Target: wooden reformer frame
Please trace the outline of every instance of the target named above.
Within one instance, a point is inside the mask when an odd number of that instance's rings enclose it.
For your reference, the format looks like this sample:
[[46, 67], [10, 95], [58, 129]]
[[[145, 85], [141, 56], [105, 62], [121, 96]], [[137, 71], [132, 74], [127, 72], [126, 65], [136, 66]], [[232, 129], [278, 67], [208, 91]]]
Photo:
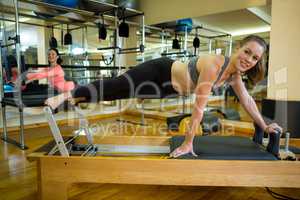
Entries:
[[[300, 161], [262, 161], [228, 160], [198, 160], [168, 159], [170, 137], [166, 136], [93, 136], [93, 143], [99, 146], [123, 146], [135, 148], [146, 146], [160, 149], [159, 154], [154, 152], [148, 154], [144, 152], [138, 156], [134, 153], [118, 152], [97, 152], [97, 156], [71, 156], [49, 155], [47, 151], [34, 152], [28, 155], [28, 160], [37, 160], [38, 184], [38, 190], [40, 199], [44, 200], [51, 199], [64, 200], [68, 198], [68, 188], [74, 183], [107, 183], [130, 184], [172, 185], [191, 186], [213, 186], [256, 187], [277, 187], [300, 188]], [[89, 141], [88, 137], [79, 135], [73, 140], [78, 144], [85, 144]]]

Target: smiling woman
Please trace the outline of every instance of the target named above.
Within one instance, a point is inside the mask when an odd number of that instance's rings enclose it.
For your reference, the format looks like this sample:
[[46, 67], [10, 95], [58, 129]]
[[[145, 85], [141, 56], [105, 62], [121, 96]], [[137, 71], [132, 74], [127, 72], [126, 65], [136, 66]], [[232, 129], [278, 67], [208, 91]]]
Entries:
[[48, 52], [48, 56], [49, 68], [42, 68], [36, 71], [37, 72], [27, 73], [26, 76], [26, 80], [28, 81], [38, 80], [42, 79], [47, 78], [51, 86], [59, 92], [66, 92], [71, 90], [74, 89], [75, 85], [72, 81], [65, 81], [64, 76], [64, 72], [61, 66], [59, 65], [62, 63], [62, 59], [60, 57], [58, 50], [54, 48], [51, 48]]
[[71, 91], [48, 99], [45, 103], [54, 109], [66, 100], [69, 100], [74, 103], [78, 98], [81, 101], [91, 101], [112, 100], [126, 98], [153, 98], [153, 94], [157, 98], [163, 98], [181, 94], [195, 93], [196, 98], [189, 127], [186, 132], [186, 136], [183, 144], [171, 153], [171, 157], [177, 157], [189, 153], [196, 155], [193, 150], [193, 142], [194, 136], [203, 117], [204, 110], [206, 106], [211, 90], [220, 86], [226, 83], [230, 84], [239, 98], [242, 105], [250, 115], [257, 126], [268, 133], [272, 133], [281, 128], [276, 124], [266, 125], [258, 110], [254, 100], [248, 93], [241, 78], [241, 74], [247, 74], [250, 80], [256, 83], [263, 78], [264, 72], [263, 55], [266, 50], [266, 45], [263, 39], [254, 35], [250, 35], [243, 40], [231, 57], [225, 57], [221, 55], [210, 55], [201, 57], [192, 58], [189, 63], [183, 63], [179, 61], [175, 61], [164, 57], [144, 62], [136, 67], [117, 77], [109, 80], [98, 80], [86, 85], [80, 86]]
[[[266, 67], [264, 61], [263, 55], [266, 50], [267, 50], [267, 46], [266, 44], [261, 38], [254, 35], [253, 35], [246, 37], [241, 43], [241, 49], [245, 52], [241, 54], [241, 60], [245, 60], [245, 64], [249, 66], [253, 65], [253, 61], [255, 63], [254, 67], [250, 68], [248, 67], [245, 71], [245, 75], [247, 75], [248, 79], [254, 83], [255, 84], [264, 78], [265, 73], [266, 71]], [[258, 47], [255, 43], [256, 43], [260, 44], [259, 45]]]

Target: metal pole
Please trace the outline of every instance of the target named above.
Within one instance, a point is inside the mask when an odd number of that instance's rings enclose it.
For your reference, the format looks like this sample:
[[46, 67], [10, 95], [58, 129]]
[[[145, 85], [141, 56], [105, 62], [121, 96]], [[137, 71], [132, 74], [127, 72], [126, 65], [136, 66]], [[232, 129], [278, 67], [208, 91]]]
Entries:
[[[84, 66], [89, 66], [88, 55], [88, 48], [87, 33], [88, 35], [87, 30], [87, 26], [84, 26], [82, 30], [83, 32], [83, 38], [81, 39], [83, 39], [82, 43], [83, 41], [83, 46], [85, 57], [84, 64], [83, 62]], [[88, 77], [87, 82], [90, 83], [91, 79], [90, 80], [91, 74], [92, 73], [88, 70], [86, 71], [85, 72], [85, 76]]]
[[230, 37], [229, 46], [228, 56], [231, 56], [232, 52], [232, 44], [233, 42], [231, 34], [229, 37]]
[[[2, 57], [2, 50], [0, 47], [0, 69], [1, 67], [0, 72], [0, 100], [2, 107], [1, 111], [2, 113], [3, 130], [3, 139], [5, 140], [7, 139], [7, 135], [6, 118], [6, 109], [4, 103], [2, 101], [4, 97], [3, 80], [3, 74]], [[2, 36], [4, 36], [3, 34]]]
[[147, 125], [145, 123], [144, 107], [144, 99], [142, 99], [141, 106], [141, 125], [143, 126]]
[[[45, 107], [44, 109], [45, 117], [46, 117], [52, 134], [56, 142], [57, 148], [58, 148], [61, 155], [62, 156], [69, 157], [69, 152], [66, 146], [60, 131], [50, 108], [51, 107]], [[51, 150], [50, 152], [52, 152]]]
[[182, 114], [185, 114], [186, 113], [186, 109], [184, 108], [186, 108], [185, 101], [186, 96], [182, 95]]
[[188, 33], [187, 28], [189, 27], [185, 26], [185, 33], [184, 46], [184, 51], [187, 52], [187, 45], [188, 37]]
[[7, 129], [6, 114], [6, 108], [4, 104], [2, 102], [2, 110], [1, 108], [2, 114], [3, 129], [3, 140], [5, 140], [6, 142], [7, 138]]
[[[141, 46], [142, 44], [144, 48], [145, 46], [145, 17], [143, 14], [142, 19], [142, 43]], [[144, 62], [144, 50], [142, 53], [142, 62]]]
[[[142, 44], [145, 48], [145, 18], [143, 14], [142, 19], [142, 43], [141, 46]], [[145, 122], [144, 105], [144, 99], [142, 99], [142, 103], [141, 118], [141, 125], [144, 126], [146, 125]], [[144, 53], [144, 51], [141, 52], [142, 62], [145, 62]]]
[[[115, 15], [114, 22], [115, 29], [114, 34], [115, 35], [114, 40], [114, 46], [122, 48], [122, 47], [118, 45], [120, 45], [119, 36], [119, 24], [118, 15], [118, 11], [116, 8], [114, 12]], [[120, 57], [119, 56], [118, 48], [114, 48], [114, 55], [115, 57], [114, 62], [114, 66], [115, 68], [117, 64], [118, 66], [118, 75], [122, 74], [121, 73]], [[122, 102], [121, 100], [117, 100], [117, 104], [119, 112], [119, 129], [121, 132], [122, 124], [122, 119], [121, 114], [122, 106]]]
[[162, 112], [163, 110], [163, 100], [164, 99], [160, 98], [160, 104], [159, 111]]
[[[0, 100], [2, 103], [3, 96], [4, 98], [3, 83], [4, 85], [3, 80], [3, 73], [2, 58], [2, 48], [0, 48], [0, 68], [1, 66], [0, 73]], [[2, 41], [3, 41], [4, 36], [2, 33], [2, 38], [0, 38], [0, 46], [2, 45]], [[2, 23], [1, 22], [0, 27], [1, 28], [0, 32], [2, 32], [2, 28], [1, 27]]]
[[[4, 91], [3, 84], [4, 86], [3, 79], [3, 74], [2, 57], [2, 49], [0, 49], [0, 62], [1, 72], [0, 70], [1, 76], [0, 75], [1, 81], [0, 85], [1, 95], [1, 104], [2, 110], [1, 108], [2, 115], [3, 133], [3, 137], [2, 137], [4, 141], [7, 141], [8, 138], [7, 133], [7, 129], [6, 112], [6, 105], [3, 103], [2, 103], [4, 96]], [[2, 42], [5, 46], [7, 43], [7, 38], [5, 34], [5, 30], [6, 30], [4, 21], [0, 21], [2, 22], [0, 25], [1, 26], [2, 26], [1, 30], [2, 36]], [[6, 57], [6, 54], [3, 55]], [[3, 17], [3, 12], [2, 15]]]
[[[195, 57], [196, 56], [199, 54], [200, 50], [201, 47], [199, 45], [199, 48], [195, 48], [194, 55], [195, 53]], [[199, 34], [198, 29], [199, 28], [196, 28], [196, 32], [195, 37], [198, 37], [198, 32]], [[200, 39], [199, 38], [199, 40], [200, 40]], [[200, 43], [201, 45], [201, 42]]]
[[[114, 24], [115, 28], [114, 35], [115, 35], [114, 40], [114, 45], [115, 47], [119, 47], [119, 30], [118, 26], [119, 26], [118, 14], [118, 10], [116, 9], [115, 9], [115, 17]], [[115, 57], [114, 62], [114, 66], [118, 65], [118, 76], [121, 72], [121, 69], [119, 63], [119, 59], [120, 61], [117, 50], [119, 49], [115, 48], [114, 49], [114, 53]]]
[[209, 54], [213, 53], [212, 52], [212, 39], [209, 39]]
[[[15, 21], [16, 21], [15, 25], [16, 33], [16, 45], [15, 43], [16, 51], [16, 55], [18, 71], [18, 75], [20, 76], [22, 72], [21, 67], [21, 56], [20, 52], [21, 48], [20, 43], [20, 34], [19, 19], [18, 0], [14, 0], [15, 12]], [[17, 93], [18, 93], [17, 98], [17, 102], [19, 110], [20, 118], [20, 145], [21, 149], [25, 149], [24, 138], [24, 120], [23, 109], [21, 87], [20, 88], [19, 86]], [[21, 86], [21, 82], [20, 85]]]
[[165, 49], [165, 37], [164, 33], [165, 35], [165, 31], [163, 28], [161, 38], [161, 53], [163, 53]]
[[88, 50], [88, 42], [87, 38], [88, 34], [88, 28], [86, 25], [84, 28], [84, 51], [87, 52]]
[[285, 146], [284, 147], [286, 152], [290, 151], [289, 150], [289, 145], [290, 133], [288, 132], [286, 132], [285, 137]]
[[[25, 148], [24, 133], [24, 118], [23, 107], [21, 107], [19, 108], [20, 120], [20, 148], [24, 150]], [[21, 104], [20, 106], [22, 106]]]
[[[1, 16], [0, 21], [1, 19], [0, 28], [1, 36], [0, 41], [2, 41], [1, 45], [6, 45], [7, 43], [7, 39], [5, 33], [5, 23], [2, 18]], [[2, 15], [3, 17], [3, 12]]]

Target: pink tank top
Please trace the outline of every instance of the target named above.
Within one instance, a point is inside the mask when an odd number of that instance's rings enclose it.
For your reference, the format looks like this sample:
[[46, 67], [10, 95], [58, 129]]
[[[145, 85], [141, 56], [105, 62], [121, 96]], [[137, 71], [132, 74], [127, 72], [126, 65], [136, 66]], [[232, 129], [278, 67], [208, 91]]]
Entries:
[[50, 85], [52, 87], [56, 89], [60, 92], [66, 92], [74, 89], [75, 87], [75, 86], [74, 82], [70, 81], [66, 81], [64, 78], [64, 72], [61, 66], [57, 64], [55, 67], [43, 68], [38, 72], [36, 73], [28, 73], [27, 75], [27, 79], [30, 80], [36, 80], [40, 79], [47, 78]]

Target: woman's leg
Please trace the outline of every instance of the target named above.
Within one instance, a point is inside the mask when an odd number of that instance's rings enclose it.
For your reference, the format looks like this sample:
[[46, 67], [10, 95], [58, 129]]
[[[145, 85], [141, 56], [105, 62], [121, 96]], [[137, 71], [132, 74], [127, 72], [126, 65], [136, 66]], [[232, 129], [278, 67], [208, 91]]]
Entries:
[[83, 86], [79, 86], [72, 91], [68, 93], [62, 94], [52, 99], [49, 99], [45, 102], [52, 107], [58, 106], [61, 101], [68, 99], [79, 99], [82, 101], [97, 102], [103, 100], [111, 100], [131, 98], [160, 98], [171, 95], [176, 93], [171, 84], [171, 68], [173, 60], [164, 57], [162, 58], [156, 59], [144, 62], [136, 67], [117, 77], [112, 79], [102, 80], [98, 80], [91, 83]]
[[72, 90], [72, 95], [74, 98], [81, 97], [85, 97], [87, 101], [92, 101], [111, 100], [137, 97], [138, 98], [158, 98], [167, 95], [165, 91], [169, 91], [170, 86], [166, 83], [166, 87], [163, 82], [171, 82], [171, 66], [173, 61], [167, 58], [163, 57], [158, 59], [147, 61], [117, 77], [112, 79], [102, 80], [98, 80], [89, 84], [84, 86], [80, 86], [73, 91]]

